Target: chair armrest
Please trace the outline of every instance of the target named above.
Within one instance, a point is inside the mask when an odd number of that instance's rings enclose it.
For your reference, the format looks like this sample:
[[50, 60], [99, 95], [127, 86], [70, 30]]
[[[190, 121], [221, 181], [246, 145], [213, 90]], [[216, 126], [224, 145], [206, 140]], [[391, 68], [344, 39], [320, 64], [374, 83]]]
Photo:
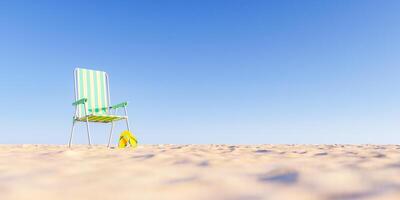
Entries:
[[123, 107], [126, 107], [128, 104], [128, 102], [123, 102], [118, 104], [117, 104], [110, 107], [111, 109], [115, 109]]
[[73, 103], [72, 104], [73, 106], [77, 106], [77, 105], [86, 103], [87, 102], [87, 98], [83, 98], [81, 99], [80, 99], [76, 101]]

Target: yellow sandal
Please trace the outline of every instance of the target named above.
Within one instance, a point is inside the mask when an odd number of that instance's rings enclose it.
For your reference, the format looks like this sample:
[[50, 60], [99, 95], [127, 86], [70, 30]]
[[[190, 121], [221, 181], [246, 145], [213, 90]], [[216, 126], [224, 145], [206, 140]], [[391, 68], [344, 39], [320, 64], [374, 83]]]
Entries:
[[125, 148], [129, 145], [132, 148], [136, 148], [137, 146], [137, 140], [136, 138], [130, 131], [126, 130], [122, 132], [120, 136], [119, 141], [118, 147], [121, 148]]

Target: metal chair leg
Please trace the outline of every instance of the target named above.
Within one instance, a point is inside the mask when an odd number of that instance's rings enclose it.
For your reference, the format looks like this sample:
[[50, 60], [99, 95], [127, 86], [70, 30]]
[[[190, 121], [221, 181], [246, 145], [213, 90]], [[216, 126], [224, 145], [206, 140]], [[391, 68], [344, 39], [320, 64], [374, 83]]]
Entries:
[[75, 120], [73, 120], [71, 131], [69, 142], [68, 146], [70, 149], [72, 141], [73, 137], [74, 128], [75, 124]]
[[127, 117], [126, 119], [126, 122], [128, 131], [130, 131], [129, 121]]
[[126, 119], [125, 118], [126, 122], [126, 123], [128, 131], [130, 131], [129, 121], [128, 118], [128, 114], [126, 106], [124, 106], [124, 110]]
[[86, 125], [87, 129], [88, 141], [90, 147], [91, 145], [90, 133], [89, 126], [89, 122], [87, 117], [86, 121]]
[[112, 135], [114, 126], [114, 122], [110, 122], [112, 123], [111, 126], [111, 130], [109, 136], [107, 148], [111, 147], [110, 146]]

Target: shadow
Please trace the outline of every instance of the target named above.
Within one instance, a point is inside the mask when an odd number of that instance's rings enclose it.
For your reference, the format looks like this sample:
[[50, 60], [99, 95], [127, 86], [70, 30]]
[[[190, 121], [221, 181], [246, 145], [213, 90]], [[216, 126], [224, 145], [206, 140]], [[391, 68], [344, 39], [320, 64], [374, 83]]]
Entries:
[[273, 171], [268, 173], [259, 175], [258, 178], [259, 181], [269, 183], [267, 182], [286, 184], [293, 184], [297, 182], [298, 181], [299, 173], [295, 171], [277, 170], [278, 171]]
[[257, 150], [253, 152], [257, 153], [271, 153], [274, 151], [268, 150]]
[[154, 157], [156, 155], [152, 154], [146, 154], [144, 155], [139, 155], [130, 157], [132, 158], [142, 160], [146, 160]]
[[203, 161], [199, 163], [198, 162], [197, 166], [202, 167], [206, 167], [210, 165], [209, 162], [210, 161]]
[[320, 152], [322, 153], [317, 153], [313, 155], [315, 156], [325, 156], [329, 154], [326, 152]]

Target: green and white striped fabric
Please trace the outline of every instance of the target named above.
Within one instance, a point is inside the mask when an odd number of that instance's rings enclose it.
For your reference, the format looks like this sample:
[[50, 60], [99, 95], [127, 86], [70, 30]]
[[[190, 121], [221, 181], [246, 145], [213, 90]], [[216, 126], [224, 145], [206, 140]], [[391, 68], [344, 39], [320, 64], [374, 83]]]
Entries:
[[[108, 82], [106, 72], [85, 69], [79, 68], [75, 68], [75, 101], [83, 98], [87, 98], [87, 112], [86, 110], [87, 115], [105, 115], [108, 113], [109, 105]], [[76, 117], [79, 118], [85, 117], [84, 105], [80, 104], [77, 108], [77, 113]]]

